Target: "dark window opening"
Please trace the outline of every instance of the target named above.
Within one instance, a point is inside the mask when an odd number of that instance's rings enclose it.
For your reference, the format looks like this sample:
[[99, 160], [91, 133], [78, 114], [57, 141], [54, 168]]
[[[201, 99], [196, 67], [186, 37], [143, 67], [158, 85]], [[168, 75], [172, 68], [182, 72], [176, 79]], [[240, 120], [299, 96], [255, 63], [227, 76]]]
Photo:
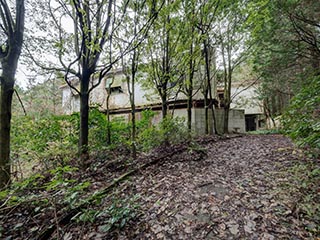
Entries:
[[117, 86], [115, 87], [111, 87], [110, 90], [111, 95], [112, 94], [123, 93], [123, 91], [121, 87], [122, 86]]
[[219, 107], [222, 108], [224, 107], [224, 92], [218, 92], [218, 95]]
[[256, 115], [246, 115], [245, 117], [246, 131], [256, 131]]

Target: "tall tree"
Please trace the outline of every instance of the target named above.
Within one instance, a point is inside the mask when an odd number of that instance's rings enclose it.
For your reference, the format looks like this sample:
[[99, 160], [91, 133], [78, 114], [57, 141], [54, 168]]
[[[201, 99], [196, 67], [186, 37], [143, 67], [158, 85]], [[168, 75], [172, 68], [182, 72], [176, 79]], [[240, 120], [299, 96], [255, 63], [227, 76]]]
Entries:
[[[122, 58], [122, 66], [125, 76], [128, 90], [130, 106], [131, 106], [131, 151], [133, 159], [135, 159], [137, 154], [136, 143], [136, 116], [135, 93], [135, 87], [137, 80], [138, 70], [142, 49], [142, 43], [141, 45], [129, 52], [127, 56]], [[133, 13], [132, 16], [128, 15], [127, 18], [133, 18], [128, 21], [131, 26], [121, 30], [124, 34], [124, 38], [128, 38], [131, 35], [136, 35], [139, 27], [142, 23], [145, 17], [144, 7], [145, 1], [133, 0], [129, 6]], [[125, 43], [125, 40], [122, 41]]]
[[195, 89], [195, 76], [198, 69], [201, 57], [200, 36], [196, 30], [197, 20], [197, 14], [196, 1], [192, 0], [186, 0], [182, 2], [183, 14], [182, 18], [183, 18], [184, 25], [181, 26], [183, 30], [182, 38], [181, 40], [182, 46], [180, 51], [186, 53], [180, 65], [184, 72], [186, 72], [185, 76], [185, 80], [183, 84], [182, 92], [186, 95], [187, 99], [187, 125], [190, 132], [192, 128], [192, 116], [193, 98], [194, 94], [200, 89]]
[[6, 186], [10, 181], [10, 133], [11, 125], [12, 103], [12, 99], [14, 91], [15, 75], [17, 68], [18, 60], [20, 56], [23, 42], [25, 14], [25, 5], [24, 0], [15, 0], [15, 8], [11, 7], [9, 1], [0, 0], [0, 59], [2, 72], [0, 78], [1, 91], [0, 94], [0, 189]]
[[181, 55], [177, 50], [179, 41], [181, 36], [181, 32], [179, 28], [181, 21], [178, 10], [182, 1], [177, 1], [173, 2], [165, 0], [165, 4], [157, 20], [153, 26], [148, 39], [148, 43], [146, 52], [147, 56], [147, 66], [148, 81], [156, 91], [161, 100], [162, 108], [162, 119], [166, 118], [168, 114], [168, 101], [171, 97], [176, 95], [175, 86], [176, 88], [178, 82], [182, 80], [182, 75], [178, 66]]
[[320, 53], [319, 49], [320, 39], [319, 35], [320, 5], [317, 1], [310, 1], [306, 0], [298, 1], [252, 1], [250, 9], [251, 13], [249, 19], [253, 25], [252, 36], [257, 43], [254, 58], [255, 70], [261, 77], [261, 85], [259, 91], [264, 104], [268, 110], [267, 113], [272, 118], [283, 113], [284, 109], [289, 105], [290, 100], [301, 87], [308, 77], [319, 73]]
[[[67, 2], [62, 0], [47, 0], [48, 13], [57, 32], [53, 33], [53, 38], [55, 42], [55, 56], [59, 59], [60, 67], [50, 67], [37, 64], [49, 70], [53, 69], [65, 72], [65, 80], [71, 89], [77, 92], [80, 98], [80, 122], [79, 153], [83, 163], [88, 157], [88, 127], [89, 105], [89, 97], [92, 90], [100, 84], [102, 80], [111, 69], [114, 64], [121, 59], [120, 54], [113, 54], [113, 57], [108, 56], [108, 49], [113, 45], [115, 40], [114, 35], [121, 24], [124, 24], [123, 19], [127, 12], [127, 6], [129, 1], [116, 2], [113, 0], [104, 1], [80, 0], [72, 0]], [[155, 7], [150, 14], [148, 20], [143, 27], [138, 30], [138, 34], [130, 38], [124, 52], [121, 54], [126, 54], [130, 49], [136, 47], [148, 30], [157, 15]], [[67, 28], [65, 21], [73, 25], [73, 29]]]
[[209, 1], [200, 1], [199, 14], [199, 18], [197, 23], [197, 27], [201, 36], [203, 57], [204, 71], [203, 94], [204, 98], [205, 118], [205, 133], [208, 134], [209, 132], [209, 109], [211, 109], [214, 129], [214, 133], [217, 133], [216, 121], [215, 116], [213, 96], [213, 91], [215, 82], [213, 81], [215, 64], [215, 52], [213, 48], [213, 39], [210, 31], [213, 26], [215, 18], [220, 6], [221, 2], [220, 0], [213, 0]]
[[249, 35], [248, 31], [245, 27], [248, 14], [245, 10], [246, 5], [246, 1], [236, 1], [223, 10], [220, 14], [217, 26], [217, 35], [219, 46], [220, 53], [222, 57], [223, 74], [224, 94], [224, 114], [223, 129], [224, 133], [228, 133], [229, 113], [232, 100], [231, 92], [233, 79], [233, 74], [236, 68], [242, 63], [250, 56], [251, 44], [247, 43]]

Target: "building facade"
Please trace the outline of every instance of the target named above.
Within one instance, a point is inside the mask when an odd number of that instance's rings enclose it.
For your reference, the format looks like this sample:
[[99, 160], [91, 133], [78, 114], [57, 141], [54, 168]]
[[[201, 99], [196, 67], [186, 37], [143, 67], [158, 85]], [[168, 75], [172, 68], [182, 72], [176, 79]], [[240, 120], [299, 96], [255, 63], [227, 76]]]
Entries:
[[[131, 111], [129, 97], [128, 85], [125, 79], [125, 76], [120, 69], [105, 77], [100, 83], [91, 93], [89, 101], [90, 106], [98, 106], [101, 111], [105, 112], [107, 108], [107, 102], [108, 100], [109, 111], [111, 116], [121, 116], [129, 120]], [[256, 95], [254, 86], [235, 86], [232, 87], [232, 93], [233, 99], [229, 115], [229, 132], [236, 132], [243, 133], [247, 131], [256, 130], [263, 126], [262, 121], [263, 112]], [[161, 121], [161, 101], [155, 90], [144, 88], [140, 82], [135, 84], [135, 94], [136, 116], [139, 120], [142, 111], [146, 109], [153, 110], [156, 114], [153, 122], [155, 124]], [[196, 133], [201, 134], [205, 134], [205, 114], [203, 101], [203, 97], [201, 91], [196, 91], [193, 98], [192, 119], [192, 126]], [[62, 94], [62, 107], [65, 114], [69, 114], [80, 111], [80, 98], [78, 94], [67, 85], [61, 86]], [[186, 97], [183, 93], [179, 93], [175, 98], [168, 101], [168, 108], [170, 113], [176, 116], [187, 118], [187, 102]], [[223, 117], [224, 111], [220, 103], [215, 108], [216, 124], [219, 132], [223, 131]], [[222, 94], [222, 89], [218, 88], [215, 92], [219, 103], [223, 98]], [[210, 112], [210, 124], [209, 131], [213, 132], [213, 125], [212, 116]]]

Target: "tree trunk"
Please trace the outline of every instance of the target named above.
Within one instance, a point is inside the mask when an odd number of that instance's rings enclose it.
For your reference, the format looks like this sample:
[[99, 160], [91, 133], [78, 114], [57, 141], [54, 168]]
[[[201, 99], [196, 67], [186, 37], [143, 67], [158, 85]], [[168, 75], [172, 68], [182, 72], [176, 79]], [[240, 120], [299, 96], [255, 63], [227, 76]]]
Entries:
[[192, 128], [192, 106], [193, 108], [192, 103], [192, 93], [190, 96], [190, 92], [188, 92], [187, 107], [187, 124], [189, 132], [191, 132]]
[[16, 13], [15, 22], [13, 21], [7, 1], [1, 1], [0, 4], [2, 14], [3, 8], [7, 10], [6, 15], [1, 16], [2, 20], [8, 22], [5, 24], [1, 24], [2, 30], [6, 33], [1, 36], [5, 38], [0, 47], [0, 56], [2, 72], [0, 79], [1, 88], [0, 97], [0, 189], [6, 186], [10, 183], [10, 139], [11, 119], [12, 99], [14, 91], [15, 77], [18, 61], [21, 51], [23, 41], [25, 9], [24, 0], [16, 0]]
[[107, 121], [107, 131], [106, 136], [107, 134], [106, 138], [107, 144], [110, 145], [111, 143], [111, 130], [110, 113], [109, 103], [110, 95], [111, 94], [110, 87], [107, 91], [106, 107]]
[[[129, 74], [125, 71], [127, 84], [131, 109], [131, 125], [132, 123], [131, 130], [131, 152], [133, 159], [136, 159], [136, 133], [136, 125], [135, 106], [135, 82], [137, 67], [137, 60], [138, 62], [136, 50], [134, 50], [131, 65], [131, 85], [130, 82], [130, 78]], [[125, 69], [124, 65], [123, 63], [123, 68]]]
[[224, 112], [224, 126], [223, 124], [224, 128], [224, 133], [228, 133], [229, 131], [228, 126], [230, 125], [228, 124], [229, 118], [229, 108], [228, 106], [230, 105], [226, 104], [225, 103]]
[[[193, 52], [193, 41], [190, 45], [190, 51], [189, 70], [189, 79], [187, 93], [187, 124], [189, 132], [190, 134], [192, 127], [192, 111], [193, 89], [193, 83], [194, 71]], [[193, 34], [193, 28], [192, 30], [192, 36]]]
[[225, 82], [225, 97], [224, 114], [224, 133], [228, 133], [229, 131], [229, 115], [231, 100], [231, 91], [232, 75], [232, 71], [230, 65], [228, 67], [229, 71], [228, 72], [227, 82]]
[[1, 84], [1, 92], [0, 101], [1, 105], [0, 110], [0, 164], [0, 189], [6, 187], [10, 182], [10, 176], [11, 172], [10, 167], [10, 140], [11, 118], [11, 112], [12, 100], [14, 89], [13, 90], [14, 82], [14, 74], [10, 76], [5, 73], [3, 73], [1, 78], [5, 80]]
[[89, 130], [88, 132], [89, 114], [89, 95], [88, 91], [90, 75], [84, 75], [82, 80], [81, 83], [81, 87], [80, 91], [81, 95], [80, 96], [80, 127], [79, 148], [79, 153], [81, 162], [85, 165], [89, 157], [88, 146], [88, 138]]
[[133, 77], [131, 85], [131, 94], [130, 98], [131, 104], [131, 112], [132, 134], [132, 139], [131, 137], [132, 143], [132, 155], [133, 159], [136, 159], [137, 152], [136, 149], [136, 126], [135, 109], [135, 102], [134, 85], [134, 75], [133, 73]]
[[[205, 123], [206, 125], [205, 130], [206, 134], [209, 134], [209, 107], [211, 108], [212, 112], [212, 117], [214, 129], [213, 131], [216, 135], [217, 133], [216, 121], [215, 116], [213, 102], [212, 96], [211, 81], [211, 76], [210, 59], [208, 46], [208, 42], [207, 40], [203, 40], [204, 55], [205, 59], [206, 77], [206, 87], [204, 101], [205, 99]], [[209, 102], [208, 95], [209, 94], [210, 101], [210, 105]]]
[[162, 119], [165, 119], [167, 116], [168, 109], [167, 102], [167, 90], [164, 86], [162, 96], [161, 95], [162, 104]]
[[209, 117], [208, 106], [208, 102], [207, 93], [204, 99], [205, 116], [205, 134], [209, 134]]

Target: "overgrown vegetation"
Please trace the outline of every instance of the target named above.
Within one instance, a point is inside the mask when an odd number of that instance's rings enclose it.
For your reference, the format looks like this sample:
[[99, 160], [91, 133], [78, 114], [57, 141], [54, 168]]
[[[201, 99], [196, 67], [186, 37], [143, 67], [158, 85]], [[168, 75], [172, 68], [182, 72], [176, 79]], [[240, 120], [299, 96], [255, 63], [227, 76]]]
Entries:
[[[130, 157], [127, 153], [130, 149], [130, 125], [120, 118], [116, 118], [111, 122], [112, 144], [106, 145], [106, 134], [107, 122], [104, 115], [94, 108], [90, 112], [89, 127], [89, 134], [92, 140], [91, 146], [92, 158], [98, 158], [92, 161], [93, 165], [84, 170], [77, 160], [77, 136], [79, 129], [79, 113], [68, 116], [47, 116], [42, 118], [30, 117], [21, 117], [14, 120], [12, 151], [15, 169], [15, 180], [10, 187], [0, 192], [0, 210], [20, 208], [28, 210], [31, 205], [34, 210], [30, 214], [35, 217], [45, 216], [47, 210], [57, 219], [69, 209], [76, 209], [80, 206], [87, 206], [72, 218], [72, 222], [81, 223], [100, 221], [99, 231], [106, 232], [112, 229], [120, 229], [129, 221], [137, 216], [140, 207], [136, 203], [137, 197], [119, 199], [115, 198], [110, 200], [106, 206], [100, 206], [106, 195], [101, 193], [101, 186], [96, 194], [92, 194], [96, 182], [92, 180], [92, 175], [102, 174], [103, 181], [106, 181], [106, 175], [113, 169], [126, 173], [131, 162]], [[166, 119], [157, 126], [152, 125], [153, 111], [143, 111], [140, 119], [137, 123], [137, 145], [139, 151], [147, 151], [164, 143], [176, 143], [186, 140], [189, 135], [183, 119]], [[9, 231], [27, 231], [19, 225]], [[108, 183], [112, 184], [116, 180], [111, 178]], [[32, 231], [36, 232], [39, 228], [35, 226]], [[27, 165], [29, 165], [29, 174], [26, 173]], [[0, 235], [4, 233], [2, 228]], [[105, 169], [99, 172], [101, 168]]]
[[[12, 141], [12, 157], [14, 165], [14, 176], [18, 179], [22, 178], [28, 168], [37, 165], [37, 168], [47, 170], [68, 165], [70, 160], [74, 158], [77, 154], [78, 135], [79, 127], [79, 114], [76, 113], [69, 116], [46, 116], [42, 118], [28, 117], [13, 118]], [[167, 141], [170, 143], [177, 143], [186, 140], [189, 135], [186, 127], [182, 118], [167, 118], [157, 126], [152, 124], [152, 119], [155, 114], [151, 111], [144, 111], [141, 115], [141, 120], [137, 122], [137, 139], [136, 141], [137, 149], [141, 151], [147, 151]], [[106, 141], [107, 122], [104, 114], [100, 113], [98, 109], [92, 108], [90, 114], [89, 125], [90, 147], [92, 151], [103, 151], [103, 149], [109, 149], [124, 148], [128, 150], [131, 143], [130, 133], [131, 125], [121, 118], [116, 118], [110, 122], [112, 135], [110, 146]]]
[[282, 119], [282, 123], [286, 134], [287, 134], [300, 146], [304, 147], [308, 147], [319, 153], [320, 145], [320, 97], [319, 93], [320, 87], [320, 76], [318, 76], [310, 79], [306, 82], [299, 93], [295, 95], [291, 102], [290, 106], [284, 115]]
[[[126, 223], [134, 219], [139, 213], [136, 195], [118, 198], [108, 195], [105, 189], [116, 186], [121, 181], [151, 162], [138, 163], [137, 169], [136, 152], [146, 152], [161, 145], [157, 153], [167, 159], [174, 155], [166, 155], [169, 145], [192, 139], [191, 127], [193, 100], [197, 91], [201, 93], [205, 112], [205, 132], [209, 133], [209, 108], [214, 118], [214, 95], [218, 95], [218, 79], [223, 80], [224, 92], [219, 105], [225, 109], [224, 133], [228, 132], [228, 117], [230, 105], [233, 100], [231, 90], [234, 74], [241, 68], [253, 68], [245, 78], [250, 78], [259, 84], [260, 99], [265, 115], [276, 126], [275, 116], [281, 118], [284, 133], [291, 137], [299, 146], [309, 150], [301, 153], [301, 162], [285, 173], [291, 173], [287, 192], [298, 197], [294, 212], [296, 219], [306, 219], [313, 223], [320, 223], [319, 189], [320, 181], [319, 159], [320, 153], [320, 78], [319, 73], [320, 59], [319, 18], [320, 6], [317, 1], [232, 1], [228, 0], [190, 1], [131, 1], [117, 2], [111, 1], [33, 1], [34, 12], [28, 9], [34, 31], [28, 31], [27, 51], [33, 62], [51, 75], [47, 81], [25, 92], [20, 88], [22, 97], [12, 113], [12, 96], [14, 92], [15, 74], [20, 53], [24, 28], [24, 0], [16, 0], [16, 11], [12, 1], [0, 1], [0, 58], [1, 62], [0, 123], [0, 188], [0, 207], [6, 214], [0, 214], [1, 219], [16, 221], [9, 234], [14, 232], [39, 231], [39, 224], [24, 224], [23, 214], [45, 221], [47, 216], [53, 216], [54, 220], [45, 222], [56, 226], [55, 238], [60, 239], [60, 219], [66, 211], [77, 209], [77, 214], [70, 219], [79, 225], [99, 221], [100, 233], [123, 228]], [[110, 122], [97, 108], [92, 108], [88, 114], [90, 93], [117, 68], [121, 60], [126, 73], [128, 89], [131, 81], [131, 92], [119, 86], [114, 90], [130, 95], [130, 102], [132, 123], [128, 123], [124, 118], [116, 117]], [[153, 88], [161, 100], [163, 121], [154, 125], [155, 113], [151, 111], [142, 112], [139, 120], [134, 98], [135, 77], [144, 75], [143, 83], [148, 89]], [[63, 78], [80, 99], [80, 112], [67, 116], [58, 116], [60, 100], [58, 84]], [[182, 118], [173, 118], [170, 114], [168, 103], [179, 97], [183, 92], [188, 100], [188, 130]], [[173, 150], [174, 154], [179, 154], [185, 147], [190, 161], [200, 161], [206, 153], [207, 148], [192, 143], [180, 147], [180, 152]], [[64, 22], [70, 16], [74, 24], [74, 32], [65, 31]], [[320, 234], [319, 226], [309, 225], [307, 230], [316, 236]], [[252, 132], [252, 134], [277, 134], [279, 129]], [[234, 223], [231, 227], [221, 224], [220, 229], [238, 229]], [[60, 60], [55, 63], [46, 60], [55, 56]], [[0, 239], [6, 229], [0, 225]], [[10, 214], [19, 209], [15, 220]], [[28, 116], [16, 116], [18, 111]], [[35, 75], [41, 75], [40, 71], [35, 68]], [[310, 162], [303, 162], [308, 154]], [[252, 223], [245, 226], [251, 231]], [[185, 169], [178, 168], [182, 176]], [[107, 96], [111, 95], [111, 83]], [[226, 155], [233, 151], [225, 149]], [[215, 232], [211, 224], [210, 231]]]
[[315, 236], [320, 236], [320, 197], [319, 193], [320, 187], [320, 166], [315, 162], [309, 159], [304, 162], [300, 162], [296, 164], [288, 170], [290, 178], [286, 184], [282, 187], [286, 194], [285, 198], [288, 196], [294, 196], [296, 201], [292, 207], [291, 213], [295, 218], [300, 219], [304, 219], [306, 229], [310, 232]]

